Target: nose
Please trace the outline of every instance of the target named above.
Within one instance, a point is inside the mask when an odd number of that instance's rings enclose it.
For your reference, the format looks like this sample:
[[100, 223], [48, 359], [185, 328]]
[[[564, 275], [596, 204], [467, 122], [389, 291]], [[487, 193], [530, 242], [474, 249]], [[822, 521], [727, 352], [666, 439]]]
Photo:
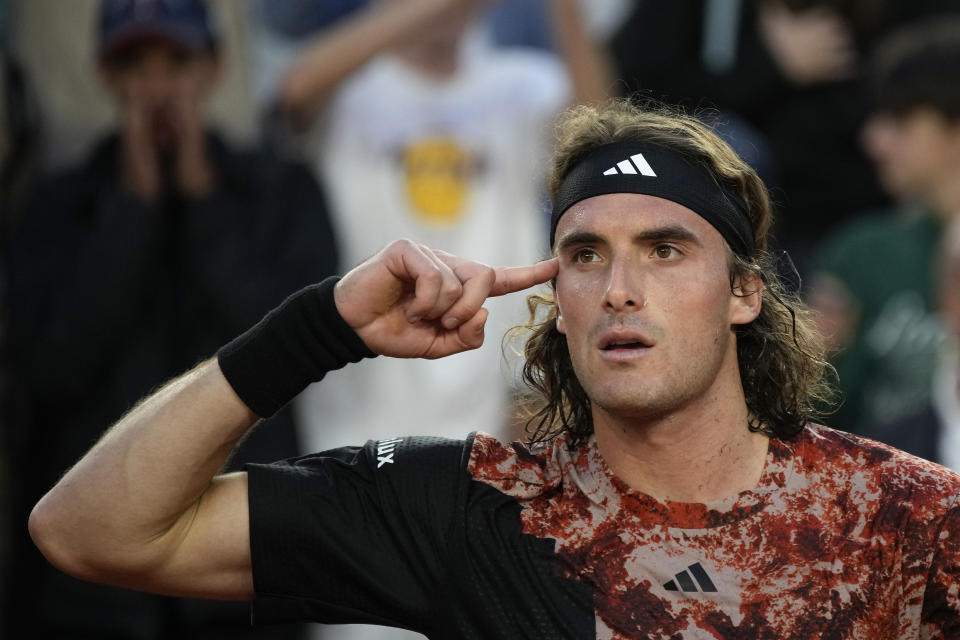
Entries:
[[611, 265], [609, 273], [609, 280], [604, 299], [604, 306], [607, 311], [614, 313], [627, 312], [642, 309], [646, 302], [641, 283], [641, 274], [626, 261], [619, 261]]
[[163, 104], [170, 100], [176, 90], [177, 82], [177, 76], [174, 63], [166, 57], [159, 55], [152, 55], [147, 57], [139, 70], [142, 90], [149, 101], [155, 104]]

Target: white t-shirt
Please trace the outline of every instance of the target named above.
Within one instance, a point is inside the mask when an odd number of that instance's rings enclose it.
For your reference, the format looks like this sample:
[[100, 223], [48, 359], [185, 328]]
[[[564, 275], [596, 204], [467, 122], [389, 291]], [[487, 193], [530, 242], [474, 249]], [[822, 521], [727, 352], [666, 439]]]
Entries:
[[[548, 215], [543, 178], [555, 116], [569, 102], [570, 86], [564, 68], [554, 56], [534, 51], [493, 49], [472, 40], [464, 48], [457, 76], [441, 81], [423, 75], [397, 59], [386, 55], [374, 60], [343, 85], [325, 114], [318, 166], [328, 192], [344, 270], [364, 260], [396, 238], [407, 238], [494, 266], [530, 263], [545, 254]], [[499, 433], [508, 416], [508, 391], [515, 374], [502, 358], [501, 339], [506, 329], [527, 319], [524, 292], [489, 301], [490, 316], [483, 348], [436, 361], [375, 358], [333, 373], [301, 395], [297, 407], [306, 449], [314, 451], [402, 434], [460, 437], [475, 428]]]

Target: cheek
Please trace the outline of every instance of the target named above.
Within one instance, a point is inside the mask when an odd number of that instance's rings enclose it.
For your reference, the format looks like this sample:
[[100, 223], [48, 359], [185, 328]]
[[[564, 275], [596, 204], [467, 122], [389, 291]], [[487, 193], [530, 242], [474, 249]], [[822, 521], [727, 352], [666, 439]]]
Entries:
[[723, 280], [722, 285], [718, 285], [715, 278], [708, 281], [688, 281], [689, 286], [674, 286], [665, 290], [659, 306], [664, 316], [665, 328], [669, 331], [671, 326], [684, 331], [692, 342], [705, 342], [714, 343], [721, 332], [729, 328], [732, 318], [742, 307], [735, 302], [731, 304], [731, 297], [727, 281]]
[[558, 330], [565, 334], [569, 328], [577, 326], [578, 319], [583, 313], [592, 295], [592, 290], [585, 278], [576, 278], [576, 274], [562, 273], [557, 276], [555, 288], [555, 299], [557, 306], [557, 320]]

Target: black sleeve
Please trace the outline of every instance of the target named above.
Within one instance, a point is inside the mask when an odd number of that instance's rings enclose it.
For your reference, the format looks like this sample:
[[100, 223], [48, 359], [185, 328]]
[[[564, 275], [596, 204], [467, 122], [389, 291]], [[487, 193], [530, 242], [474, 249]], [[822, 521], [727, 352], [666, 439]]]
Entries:
[[473, 437], [461, 442], [427, 436], [369, 442], [365, 446], [339, 449], [269, 465], [248, 465], [251, 551], [256, 598], [252, 606], [254, 624], [293, 620], [308, 620], [329, 623], [366, 623], [400, 627], [427, 633], [442, 615], [449, 540], [468, 491], [467, 461]]

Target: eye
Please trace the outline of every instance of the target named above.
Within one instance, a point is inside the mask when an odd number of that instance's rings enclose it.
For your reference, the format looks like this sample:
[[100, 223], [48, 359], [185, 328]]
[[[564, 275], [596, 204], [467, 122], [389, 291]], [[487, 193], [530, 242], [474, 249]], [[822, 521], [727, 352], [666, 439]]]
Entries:
[[682, 254], [676, 247], [666, 244], [659, 244], [654, 249], [654, 254], [661, 259], [668, 259], [678, 257]]
[[571, 259], [572, 263], [589, 263], [594, 262], [599, 259], [597, 252], [591, 248], [581, 248], [572, 254]]

